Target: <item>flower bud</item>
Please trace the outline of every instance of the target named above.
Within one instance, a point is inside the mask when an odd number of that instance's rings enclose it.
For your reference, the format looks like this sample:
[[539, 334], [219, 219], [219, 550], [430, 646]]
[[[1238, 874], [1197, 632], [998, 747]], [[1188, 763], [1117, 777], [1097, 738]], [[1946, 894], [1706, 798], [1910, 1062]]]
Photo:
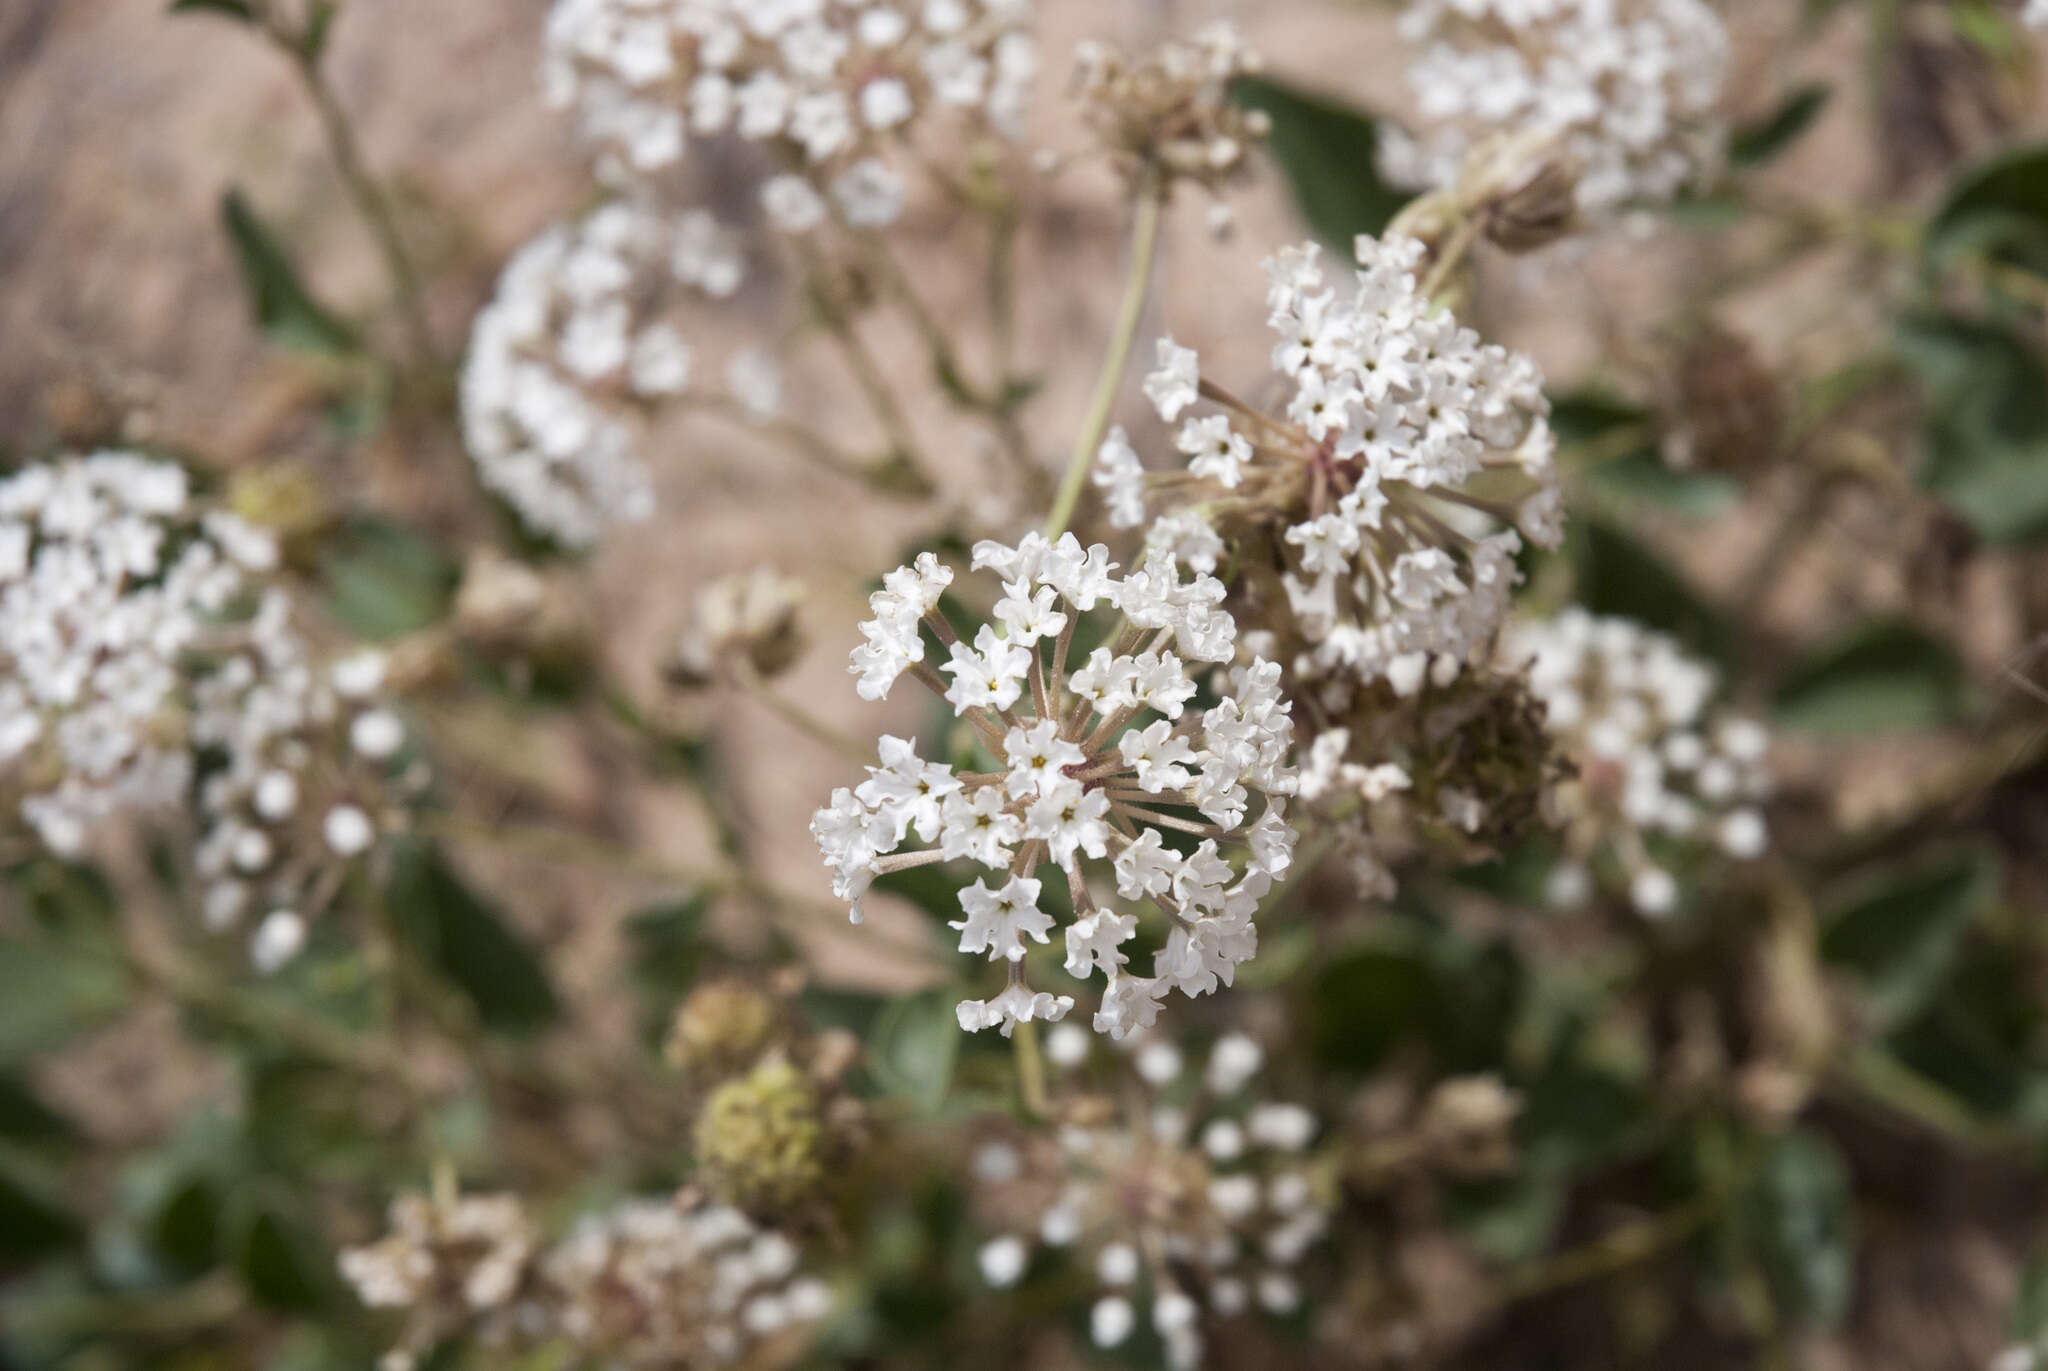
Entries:
[[1512, 1167], [1514, 1156], [1512, 1126], [1521, 1109], [1521, 1096], [1491, 1074], [1456, 1077], [1440, 1082], [1431, 1093], [1424, 1107], [1421, 1129], [1433, 1162], [1448, 1173], [1470, 1176], [1498, 1173]]
[[778, 1056], [763, 1062], [746, 1076], [726, 1083], [713, 1092], [697, 1122], [695, 1137], [696, 1160], [704, 1183], [714, 1195], [743, 1209], [789, 1208], [815, 1192], [825, 1178], [826, 1133], [812, 1086], [794, 1066]]
[[1525, 253], [1572, 234], [1578, 227], [1577, 189], [1582, 169], [1577, 159], [1557, 149], [1551, 155], [1524, 167], [1518, 176], [1491, 195], [1481, 208], [1487, 239], [1510, 253]]
[[680, 686], [703, 686], [742, 667], [764, 680], [782, 672], [800, 658], [806, 642], [797, 616], [803, 592], [801, 584], [764, 567], [720, 578], [699, 590], [669, 668], [670, 679]]
[[453, 611], [454, 629], [463, 640], [490, 653], [553, 662], [572, 660], [582, 653], [585, 617], [565, 583], [485, 547], [469, 556]]
[[670, 1064], [694, 1076], [718, 1077], [749, 1066], [770, 1042], [778, 1014], [775, 998], [754, 986], [738, 981], [715, 981], [695, 988], [677, 1009], [663, 1051]]

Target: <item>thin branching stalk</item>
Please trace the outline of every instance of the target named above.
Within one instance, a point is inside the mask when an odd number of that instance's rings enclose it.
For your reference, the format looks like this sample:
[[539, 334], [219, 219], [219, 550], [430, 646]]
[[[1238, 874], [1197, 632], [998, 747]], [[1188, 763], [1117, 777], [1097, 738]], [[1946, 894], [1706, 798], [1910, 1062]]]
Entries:
[[1108, 427], [1130, 358], [1147, 299], [1157, 248], [1164, 198], [1163, 182], [1156, 171], [1147, 171], [1138, 184], [1133, 226], [1131, 256], [1124, 292], [1114, 324], [1109, 348], [1044, 531], [1048, 538], [1057, 539], [1070, 525], [1090, 468]]

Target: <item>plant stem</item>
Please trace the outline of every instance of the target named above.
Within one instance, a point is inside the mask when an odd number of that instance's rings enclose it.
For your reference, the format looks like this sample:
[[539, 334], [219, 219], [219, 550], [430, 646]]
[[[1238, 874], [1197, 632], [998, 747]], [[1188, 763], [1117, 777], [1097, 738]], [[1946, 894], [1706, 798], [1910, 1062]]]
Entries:
[[365, 167], [352, 125], [322, 69], [318, 55], [308, 50], [306, 43], [274, 26], [267, 27], [268, 36], [290, 57], [319, 117], [327, 145], [347, 194], [370, 231], [395, 286], [398, 309], [415, 363], [437, 365], [440, 356], [425, 310], [421, 278], [404, 245], [389, 202]]
[[1762, 1149], [1756, 1149], [1733, 1165], [1721, 1184], [1663, 1213], [1617, 1227], [1591, 1242], [1557, 1253], [1541, 1263], [1509, 1276], [1501, 1285], [1502, 1303], [1519, 1302], [1619, 1272], [1681, 1243], [1709, 1226], [1748, 1186], [1762, 1162]]
[[1047, 539], [1057, 539], [1070, 524], [1089, 470], [1110, 421], [1144, 309], [1157, 248], [1163, 202], [1163, 184], [1157, 170], [1148, 170], [1138, 186], [1129, 272], [1110, 343], [1087, 414], [1084, 419], [1044, 532]]
[[1042, 1053], [1037, 1038], [1037, 1023], [1031, 1020], [1017, 1022], [1012, 1038], [1018, 1070], [1020, 1094], [1026, 1113], [1033, 1118], [1044, 1118], [1049, 1110]]

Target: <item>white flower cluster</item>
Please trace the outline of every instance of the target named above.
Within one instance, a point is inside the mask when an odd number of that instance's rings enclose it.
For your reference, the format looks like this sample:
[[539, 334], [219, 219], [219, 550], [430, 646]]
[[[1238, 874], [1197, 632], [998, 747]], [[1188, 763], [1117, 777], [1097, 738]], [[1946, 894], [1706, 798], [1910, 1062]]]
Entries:
[[[1184, 473], [1149, 477], [1121, 429], [1112, 431], [1099, 454], [1094, 478], [1118, 527], [1137, 527], [1146, 519], [1148, 486], [1161, 486], [1175, 496], [1146, 537], [1200, 571], [1214, 570], [1224, 546], [1214, 526], [1234, 516], [1285, 521], [1282, 587], [1293, 623], [1284, 637], [1307, 645], [1290, 668], [1304, 682], [1323, 682], [1329, 707], [1343, 708], [1354, 686], [1385, 679], [1399, 695], [1412, 695], [1428, 676], [1443, 684], [1488, 655], [1508, 609], [1521, 533], [1545, 548], [1562, 539], [1562, 513], [1541, 374], [1528, 357], [1482, 341], [1422, 297], [1414, 274], [1425, 248], [1415, 240], [1360, 237], [1355, 250], [1360, 265], [1349, 293], [1326, 285], [1315, 243], [1288, 248], [1267, 262], [1269, 322], [1279, 337], [1271, 360], [1293, 391], [1283, 417], [1252, 412], [1203, 379], [1195, 352], [1164, 337], [1144, 389], [1188, 460]], [[1193, 413], [1207, 399], [1217, 412]]]
[[[1030, 1234], [1014, 1232], [989, 1240], [979, 1252], [983, 1276], [994, 1287], [1012, 1286], [1024, 1275], [1034, 1243], [1071, 1252], [1093, 1270], [1101, 1290], [1090, 1311], [1091, 1339], [1100, 1348], [1120, 1347], [1133, 1334], [1142, 1303], [1175, 1371], [1192, 1371], [1204, 1356], [1203, 1317], [1232, 1318], [1257, 1307], [1282, 1316], [1297, 1310], [1303, 1297], [1294, 1270], [1328, 1228], [1329, 1202], [1311, 1176], [1305, 1155], [1319, 1128], [1314, 1114], [1299, 1105], [1256, 1101], [1246, 1090], [1264, 1066], [1264, 1052], [1249, 1036], [1231, 1032], [1214, 1043], [1199, 1082], [1185, 1083], [1182, 1049], [1162, 1039], [1143, 1042], [1126, 1067], [1149, 1108], [1138, 1121], [1069, 1122], [1059, 1129], [1048, 1175], [1032, 1175], [1027, 1156], [1005, 1141], [986, 1144], [975, 1161], [978, 1176], [997, 1183], [1014, 1182], [1036, 1198]], [[1065, 1024], [1047, 1042], [1054, 1063], [1077, 1069], [1089, 1056], [1089, 1038]]]
[[2027, 0], [2021, 19], [2023, 25], [2032, 28], [2048, 29], [2048, 0]]
[[[1262, 61], [1227, 20], [1207, 24], [1186, 39], [1170, 38], [1144, 60], [1129, 63], [1112, 46], [1085, 40], [1077, 50], [1077, 83], [1088, 123], [1124, 174], [1157, 174], [1176, 181], [1190, 181], [1216, 191], [1246, 164], [1251, 148], [1271, 130], [1267, 113], [1242, 107], [1232, 97], [1233, 83], [1262, 69]], [[1216, 230], [1230, 227], [1229, 207], [1220, 200], [1211, 205], [1210, 224]]]
[[381, 653], [360, 651], [322, 668], [291, 621], [289, 597], [276, 588], [265, 593], [253, 618], [238, 627], [239, 644], [194, 682], [191, 738], [205, 760], [197, 793], [203, 829], [193, 860], [202, 885], [201, 912], [207, 928], [221, 932], [254, 912], [261, 915], [249, 943], [252, 963], [266, 975], [288, 962], [305, 943], [309, 919], [334, 897], [352, 862], [370, 852], [384, 834], [394, 792], [389, 772], [408, 735], [400, 718], [380, 701], [385, 669]]
[[634, 450], [637, 408], [682, 394], [691, 377], [693, 350], [672, 321], [650, 317], [650, 303], [663, 301], [671, 284], [717, 300], [732, 295], [744, 280], [745, 262], [739, 241], [702, 210], [668, 220], [630, 201], [614, 201], [572, 223], [553, 225], [519, 250], [500, 277], [493, 300], [476, 316], [459, 391], [465, 443], [485, 485], [508, 501], [528, 526], [572, 548], [588, 547], [612, 523], [645, 519], [654, 510], [650, 475]]
[[[1048, 943], [1056, 918], [1041, 907], [1043, 864], [1063, 873], [1075, 918], [1065, 929], [1065, 971], [1082, 980], [1101, 970], [1108, 980], [1093, 1026], [1116, 1037], [1151, 1025], [1168, 990], [1199, 996], [1226, 984], [1256, 949], [1255, 906], [1289, 864], [1295, 835], [1284, 818], [1292, 727], [1276, 665], [1261, 660], [1210, 675], [1217, 703], [1203, 708], [1193, 663], [1227, 663], [1236, 655], [1236, 634], [1220, 582], [1201, 574], [1184, 584], [1171, 557], [1158, 552], [1123, 577], [1100, 544], [1085, 548], [1069, 533], [1054, 544], [1034, 533], [1014, 547], [987, 540], [973, 548], [973, 568], [997, 571], [1004, 593], [971, 642], [961, 640], [936, 606], [954, 576], [929, 553], [886, 577], [851, 663], [863, 699], [881, 699], [907, 670], [944, 697], [973, 728], [992, 768], [969, 772], [922, 759], [912, 741], [885, 736], [867, 782], [837, 791], [811, 824], [836, 886], [858, 922], [860, 898], [877, 874], [962, 858], [999, 873], [960, 891], [959, 950], [1008, 963], [1008, 985], [996, 998], [961, 1002], [960, 1025], [969, 1031], [1065, 1016], [1073, 997], [1032, 990], [1023, 977], [1027, 940]], [[1136, 935], [1140, 916], [1098, 903], [1087, 882], [1084, 859], [1107, 863], [1119, 899], [1160, 910], [1169, 929], [1148, 977], [1129, 972], [1122, 945]], [[1099, 609], [1119, 614], [1108, 640], [1077, 665], [1069, 660], [1085, 616]], [[926, 631], [947, 655], [948, 684], [927, 662]], [[912, 830], [929, 848], [894, 855]], [[1242, 843], [1242, 865], [1234, 865], [1219, 842]], [[1253, 791], [1266, 796], [1257, 820], [1247, 821]]]
[[203, 510], [192, 499], [181, 468], [130, 453], [108, 451], [28, 467], [0, 482], [0, 791], [45, 845], [62, 856], [78, 853], [98, 822], [118, 812], [168, 809], [183, 800], [191, 775], [182, 692], [185, 657], [213, 645], [215, 629], [257, 575], [273, 569], [277, 553], [269, 539], [227, 513]]
[[583, 1220], [545, 1252], [518, 1197], [503, 1194], [436, 1199], [410, 1192], [392, 1202], [389, 1232], [372, 1244], [342, 1252], [338, 1268], [366, 1307], [404, 1311], [408, 1319], [397, 1346], [380, 1360], [380, 1371], [410, 1371], [422, 1353], [447, 1337], [469, 1330], [494, 1349], [533, 1349], [564, 1338], [613, 1367], [644, 1371], [736, 1363], [761, 1342], [828, 1314], [833, 1296], [823, 1280], [799, 1274], [800, 1253], [784, 1234], [758, 1228], [738, 1210], [711, 1204], [633, 1198]]
[[1720, 684], [1713, 668], [1689, 656], [1672, 639], [1628, 619], [1594, 616], [1574, 607], [1547, 622], [1515, 622], [1503, 636], [1500, 651], [1503, 666], [1526, 669], [1531, 691], [1546, 707], [1548, 726], [1579, 770], [1577, 778], [1559, 787], [1554, 797], [1567, 831], [1568, 858], [1552, 873], [1552, 898], [1574, 904], [1590, 889], [1589, 861], [1602, 850], [1612, 855], [1627, 878], [1631, 902], [1646, 916], [1668, 915], [1678, 903], [1678, 882], [1646, 845], [1648, 838], [1712, 843], [1739, 860], [1762, 854], [1769, 838], [1760, 804], [1771, 793], [1767, 731], [1754, 720], [1722, 714], [1711, 704]]
[[1524, 139], [1549, 135], [1581, 166], [1576, 198], [1581, 212], [1597, 221], [1631, 202], [1661, 202], [1704, 180], [1720, 163], [1726, 130], [1719, 108], [1729, 57], [1728, 36], [1719, 18], [1700, 0], [1411, 0], [1401, 22], [1404, 37], [1422, 50], [1408, 70], [1418, 103], [1420, 128], [1412, 138], [1390, 127], [1380, 146], [1383, 170], [1393, 181], [1420, 186], [1450, 185], [1473, 151], [1504, 135]]
[[822, 1319], [831, 1309], [833, 1296], [824, 1280], [800, 1273], [800, 1252], [782, 1232], [760, 1229], [737, 1209], [709, 1203], [686, 1210], [667, 1200], [629, 1200], [608, 1211], [584, 1219], [540, 1262], [553, 1326], [576, 1346], [602, 1348], [606, 1365], [638, 1371], [739, 1363], [758, 1342]]
[[601, 175], [619, 184], [643, 181], [681, 162], [691, 141], [728, 135], [769, 146], [793, 171], [766, 181], [761, 191], [771, 222], [791, 232], [806, 232], [834, 211], [853, 227], [879, 227], [899, 216], [904, 188], [901, 175], [881, 156], [933, 116], [950, 113], [1013, 138], [1021, 128], [1036, 67], [1029, 0], [664, 0], [557, 0], [548, 22], [543, 78], [550, 103], [575, 107], [584, 134], [604, 150]]

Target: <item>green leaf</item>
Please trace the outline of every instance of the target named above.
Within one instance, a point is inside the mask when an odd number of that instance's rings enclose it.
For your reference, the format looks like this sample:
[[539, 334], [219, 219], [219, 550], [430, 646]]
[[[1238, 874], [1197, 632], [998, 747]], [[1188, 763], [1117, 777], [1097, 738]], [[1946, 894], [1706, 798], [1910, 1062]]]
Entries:
[[632, 976], [643, 997], [643, 1028], [649, 1042], [658, 1045], [668, 1029], [671, 1018], [702, 973], [710, 947], [704, 935], [704, 923], [715, 902], [713, 895], [699, 890], [685, 898], [645, 909], [630, 916], [624, 924]]
[[1525, 1087], [1523, 1109], [1516, 1123], [1516, 1135], [1527, 1165], [1538, 1171], [1565, 1172], [1610, 1159], [1623, 1149], [1649, 1114], [1649, 1100], [1641, 1083], [1612, 1061], [1604, 1060], [1591, 1049], [1586, 1023], [1576, 1018], [1560, 1027], [1542, 1072]]
[[890, 1093], [905, 1098], [927, 1113], [936, 1111], [943, 1102], [950, 1087], [962, 1035], [954, 1011], [955, 996], [944, 990], [930, 990], [893, 999], [878, 1014], [869, 1037], [870, 1069], [880, 1085]]
[[1777, 1140], [1767, 1155], [1760, 1173], [1745, 1195], [1741, 1217], [1782, 1316], [1795, 1326], [1824, 1328], [1837, 1324], [1849, 1308], [1854, 1278], [1853, 1221], [1849, 1172], [1835, 1146], [1819, 1133], [1798, 1129]]
[[1642, 427], [1645, 444], [1649, 441], [1653, 415], [1646, 409], [1596, 387], [1583, 387], [1552, 396], [1549, 424], [1561, 445], [1570, 446], [1587, 444], [1623, 428]]
[[371, 516], [355, 516], [347, 521], [323, 557], [322, 572], [328, 588], [328, 606], [340, 624], [358, 637], [373, 641], [386, 640], [423, 629], [442, 619], [449, 610], [461, 577], [460, 566], [433, 537], [400, 524]]
[[1965, 676], [1961, 662], [1948, 645], [1905, 620], [1883, 620], [1850, 630], [1793, 668], [1773, 696], [1772, 715], [1781, 727], [1831, 735], [1846, 735], [1934, 728], [1955, 720], [1961, 710]]
[[1667, 464], [1653, 444], [1590, 468], [1588, 475], [1591, 481], [1609, 494], [1623, 499], [1654, 504], [1691, 519], [1709, 519], [1730, 510], [1741, 494], [1741, 483], [1734, 478], [1721, 473], [1676, 470]]
[[288, 1215], [282, 1206], [267, 1197], [244, 1196], [239, 1207], [239, 1229], [234, 1246], [234, 1263], [253, 1297], [261, 1304], [279, 1310], [301, 1312], [315, 1310], [327, 1303], [332, 1288], [326, 1276], [331, 1267], [314, 1235]]
[[2013, 1343], [2036, 1348], [2048, 1343], [2048, 1246], [2044, 1246], [2035, 1252], [2022, 1273], [2008, 1328], [2009, 1337]]
[[1362, 234], [1379, 235], [1410, 197], [1380, 180], [1377, 168], [1378, 129], [1370, 114], [1266, 78], [1242, 78], [1233, 86], [1233, 98], [1244, 107], [1265, 111], [1272, 123], [1266, 146], [1288, 180], [1300, 212], [1316, 235], [1349, 260], [1355, 236]]
[[1568, 1188], [1561, 1170], [1553, 1169], [1527, 1169], [1511, 1177], [1446, 1185], [1443, 1197], [1446, 1220], [1459, 1236], [1483, 1256], [1511, 1267], [1536, 1260], [1548, 1246], [1564, 1213]]
[[223, 196], [221, 214], [249, 295], [255, 320], [272, 340], [283, 346], [316, 352], [345, 353], [356, 351], [359, 341], [353, 329], [316, 300], [304, 284], [294, 262], [238, 189], [231, 189]]
[[707, 948], [703, 932], [704, 921], [714, 902], [711, 894], [699, 890], [686, 898], [645, 909], [627, 918], [625, 927], [635, 979], [644, 986], [671, 998], [679, 998], [691, 989], [700, 973]]
[[338, 14], [339, 7], [335, 0], [313, 0], [307, 18], [306, 25], [300, 36], [299, 48], [309, 61], [317, 63], [322, 55], [334, 20]]
[[1728, 154], [1731, 163], [1741, 166], [1757, 166], [1776, 156], [1809, 129], [1831, 98], [1832, 89], [1823, 83], [1809, 83], [1796, 88], [1769, 116], [1737, 128], [1730, 135]]
[[81, 1226], [65, 1206], [55, 1183], [5, 1151], [0, 1153], [0, 1268], [33, 1262], [71, 1245], [81, 1236]]
[[1929, 401], [1925, 432], [1926, 456], [1919, 474], [1920, 484], [1950, 507], [1983, 537], [1998, 544], [2035, 540], [2048, 533], [2048, 368], [2031, 342], [1999, 324], [1924, 313], [1902, 320], [1895, 339], [1900, 356], [1922, 381]]
[[204, 1175], [190, 1175], [173, 1189], [151, 1220], [149, 1228], [150, 1245], [172, 1270], [188, 1278], [210, 1269], [218, 1258], [219, 1232], [222, 1214], [222, 1193], [212, 1178]]
[[1370, 948], [1343, 955], [1325, 965], [1314, 981], [1308, 1011], [1309, 1035], [1317, 1061], [1330, 1069], [1371, 1072], [1414, 1027], [1420, 1010], [1438, 995], [1432, 971], [1425, 960], [1406, 950]]
[[1693, 651], [1725, 665], [1733, 656], [1733, 638], [1727, 626], [1662, 558], [1613, 525], [1599, 520], [1580, 520], [1572, 540], [1579, 601], [1592, 613], [1628, 617], [1672, 636]]
[[233, 19], [246, 24], [254, 24], [257, 17], [250, 0], [173, 0], [169, 7], [168, 13], [210, 13]]
[[1953, 183], [1947, 198], [1930, 222], [1922, 245], [1928, 268], [1939, 271], [1972, 254], [1986, 253], [2012, 264], [2048, 275], [2048, 142], [2038, 142], [2007, 149], [1964, 171]]
[[74, 1128], [66, 1118], [48, 1106], [40, 1099], [27, 1080], [14, 1071], [0, 1071], [0, 1137], [26, 1143], [62, 1141], [76, 1136]]
[[1890, 1028], [1909, 1021], [1932, 999], [1955, 964], [1961, 942], [1972, 921], [1993, 901], [1999, 889], [1999, 863], [1989, 849], [1964, 849], [1930, 865], [1890, 872], [1872, 883], [1852, 904], [1830, 916], [1820, 944], [1823, 960], [1856, 973], [1881, 1027]]
[[548, 1026], [560, 1017], [560, 1005], [543, 966], [531, 949], [498, 912], [469, 889], [431, 842], [417, 840], [401, 845], [395, 854], [388, 899], [400, 930], [427, 963], [460, 988], [473, 1003], [484, 1026], [504, 1033], [526, 1033]]
[[131, 1002], [131, 985], [125, 970], [109, 956], [98, 955], [55, 938], [0, 937], [0, 1062], [17, 1062], [36, 1052], [56, 1047], [122, 1014]]

